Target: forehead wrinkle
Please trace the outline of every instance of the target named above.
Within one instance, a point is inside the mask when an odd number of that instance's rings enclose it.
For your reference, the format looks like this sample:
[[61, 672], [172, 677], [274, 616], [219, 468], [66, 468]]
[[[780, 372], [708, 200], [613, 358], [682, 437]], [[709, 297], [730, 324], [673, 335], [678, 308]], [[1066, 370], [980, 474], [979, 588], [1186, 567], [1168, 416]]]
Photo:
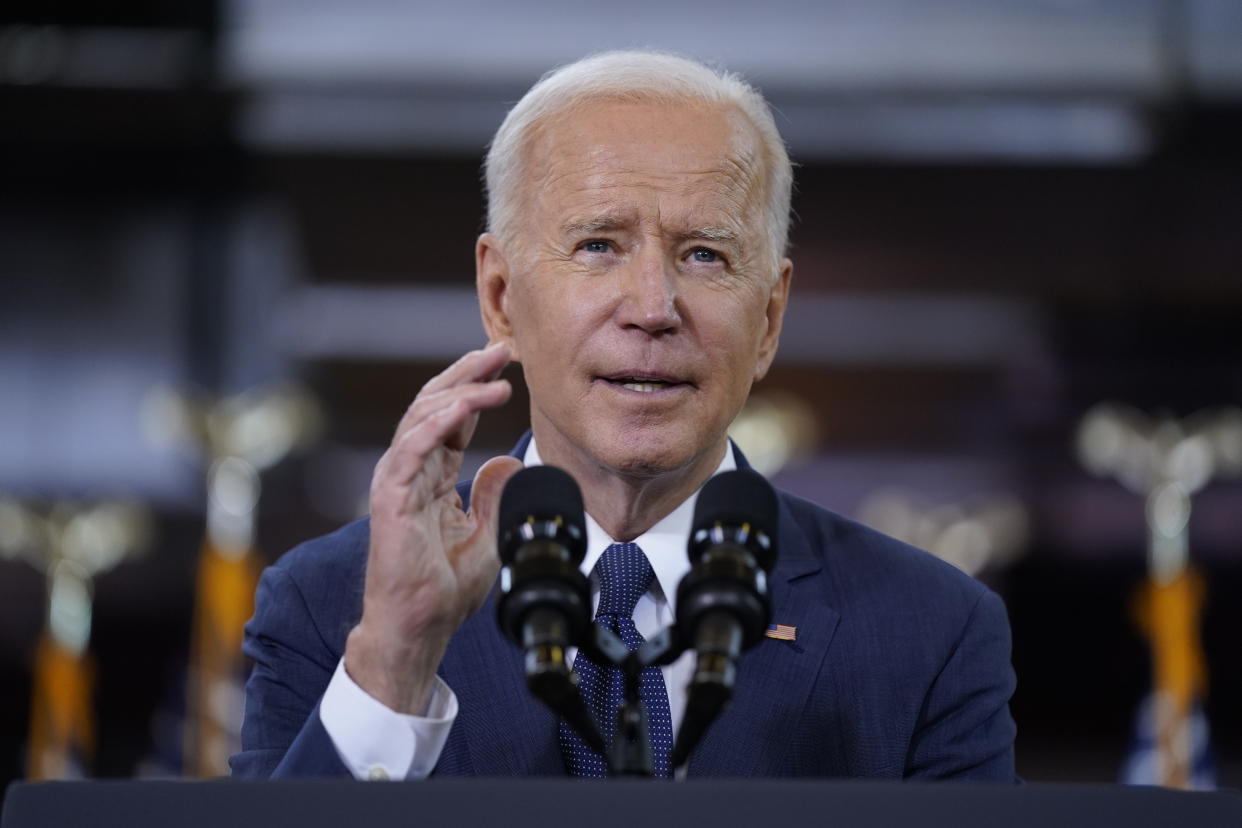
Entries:
[[[632, 190], [640, 203], [645, 190], [655, 191], [657, 214], [663, 192], [693, 197], [698, 203], [690, 212], [700, 214], [698, 221], [708, 225], [731, 225], [744, 232], [734, 234], [734, 241], [740, 241], [764, 213], [765, 168], [759, 161], [752, 124], [738, 113], [728, 113], [735, 128], [730, 144], [711, 160], [692, 156], [675, 159], [664, 168], [651, 169], [644, 158], [627, 158], [625, 150], [606, 143], [585, 147], [587, 164], [559, 150], [563, 141], [573, 142], [580, 136], [556, 129], [559, 123], [542, 124], [537, 137], [527, 143], [525, 195], [545, 202], [553, 189], [562, 189], [584, 201], [576, 208], [571, 204], [551, 205], [554, 211], [571, 217], [558, 228], [565, 232], [596, 232], [634, 226], [644, 209], [623, 195], [619, 202], [614, 193]], [[678, 169], [678, 161], [694, 166]], [[693, 226], [694, 221], [681, 221], [682, 226]]]
[[585, 165], [554, 151], [549, 152], [547, 160], [540, 164], [540, 175], [531, 175], [531, 183], [537, 183], [543, 189], [575, 176], [583, 177], [570, 188], [576, 191], [600, 191], [630, 188], [644, 188], [672, 190], [689, 196], [702, 187], [721, 192], [739, 190], [748, 194], [756, 189], [762, 176], [757, 175], [751, 152], [735, 147], [707, 167], [679, 168], [674, 164], [668, 169], [653, 169], [645, 165], [646, 159], [640, 159], [637, 164], [626, 164], [623, 154], [606, 145], [590, 148]]

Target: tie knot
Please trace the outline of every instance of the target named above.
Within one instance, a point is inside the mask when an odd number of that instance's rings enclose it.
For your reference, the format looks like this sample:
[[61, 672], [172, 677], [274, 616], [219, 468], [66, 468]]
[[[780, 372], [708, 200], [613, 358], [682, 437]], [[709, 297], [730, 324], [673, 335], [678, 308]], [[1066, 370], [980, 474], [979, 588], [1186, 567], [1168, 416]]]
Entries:
[[595, 566], [600, 588], [600, 597], [596, 617], [611, 615], [623, 618], [631, 618], [639, 598], [648, 591], [654, 576], [654, 572], [646, 556], [636, 543], [614, 543], [607, 548]]

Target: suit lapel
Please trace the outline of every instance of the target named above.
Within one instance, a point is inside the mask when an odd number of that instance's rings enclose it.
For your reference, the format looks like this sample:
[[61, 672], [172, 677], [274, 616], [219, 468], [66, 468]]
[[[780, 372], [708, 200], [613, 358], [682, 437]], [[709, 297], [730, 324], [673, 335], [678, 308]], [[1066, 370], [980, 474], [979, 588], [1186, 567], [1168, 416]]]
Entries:
[[780, 517], [780, 558], [771, 576], [772, 622], [797, 626], [797, 640], [792, 642], [766, 638], [740, 657], [732, 703], [711, 726], [689, 761], [688, 776], [768, 776], [797, 775], [792, 749], [798, 724], [833, 638], [840, 614], [826, 603], [821, 560], [782, 499]]

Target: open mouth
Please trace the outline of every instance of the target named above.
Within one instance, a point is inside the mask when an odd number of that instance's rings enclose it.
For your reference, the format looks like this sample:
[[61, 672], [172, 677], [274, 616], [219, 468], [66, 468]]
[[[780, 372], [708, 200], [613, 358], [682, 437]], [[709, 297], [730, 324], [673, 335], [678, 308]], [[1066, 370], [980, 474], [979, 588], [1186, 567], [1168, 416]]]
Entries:
[[663, 391], [683, 387], [688, 387], [689, 384], [671, 377], [640, 374], [619, 374], [619, 375], [599, 377], [604, 381], [614, 386], [638, 393], [653, 394]]

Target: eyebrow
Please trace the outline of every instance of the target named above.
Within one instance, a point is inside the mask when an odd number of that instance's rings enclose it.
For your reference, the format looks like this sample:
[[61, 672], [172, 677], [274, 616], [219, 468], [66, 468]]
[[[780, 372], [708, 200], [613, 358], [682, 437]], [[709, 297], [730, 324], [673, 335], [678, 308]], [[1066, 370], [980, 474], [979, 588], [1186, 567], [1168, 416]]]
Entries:
[[706, 227], [695, 229], [680, 235], [681, 239], [711, 241], [733, 245], [737, 245], [740, 241], [739, 236], [736, 232], [730, 229], [721, 227]]
[[616, 216], [601, 216], [595, 218], [571, 221], [562, 226], [563, 234], [570, 235], [589, 234], [620, 229], [629, 223]]

